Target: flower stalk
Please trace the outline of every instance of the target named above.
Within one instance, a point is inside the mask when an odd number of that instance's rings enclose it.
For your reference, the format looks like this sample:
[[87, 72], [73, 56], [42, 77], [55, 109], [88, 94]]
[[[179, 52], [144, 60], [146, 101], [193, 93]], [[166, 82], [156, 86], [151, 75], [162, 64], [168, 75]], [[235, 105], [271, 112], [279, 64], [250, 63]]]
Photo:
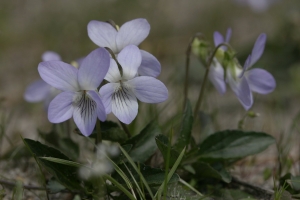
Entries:
[[188, 43], [188, 47], [186, 51], [186, 55], [185, 70], [185, 76], [184, 91], [184, 95], [183, 108], [185, 107], [187, 99], [188, 93], [188, 88], [189, 72], [190, 58], [192, 47], [193, 42], [195, 38], [201, 37], [205, 37], [201, 34], [203, 33], [196, 33], [190, 40], [189, 45]]
[[101, 143], [102, 142], [102, 138], [101, 129], [100, 121], [101, 120], [97, 119], [96, 126], [97, 135], [96, 136], [96, 143], [95, 144], [97, 145]]
[[203, 100], [205, 88], [209, 72], [211, 64], [212, 64], [213, 58], [214, 58], [216, 54], [218, 49], [223, 46], [226, 46], [230, 48], [230, 46], [229, 45], [225, 43], [221, 43], [216, 47], [211, 55], [208, 60], [206, 67], [206, 69], [203, 81], [198, 98], [195, 108], [194, 113], [194, 121], [197, 117], [197, 113], [200, 108], [201, 104]]

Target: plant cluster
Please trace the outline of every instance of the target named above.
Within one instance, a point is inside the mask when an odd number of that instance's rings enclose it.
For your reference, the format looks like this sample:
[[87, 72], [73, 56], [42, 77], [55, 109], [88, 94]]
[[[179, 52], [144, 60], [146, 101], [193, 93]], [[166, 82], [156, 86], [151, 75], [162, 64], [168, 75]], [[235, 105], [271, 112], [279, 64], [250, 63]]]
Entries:
[[[266, 41], [266, 34], [259, 35], [250, 54], [242, 67], [236, 56], [236, 52], [229, 42], [232, 32], [229, 28], [225, 37], [218, 32], [214, 32], [214, 46], [210, 44], [202, 34], [196, 34], [191, 40], [187, 48], [186, 72], [184, 87], [184, 108], [180, 115], [179, 130], [174, 130], [173, 126], [167, 131], [162, 131], [160, 124], [155, 118], [137, 134], [133, 135], [127, 127], [137, 116], [139, 108], [138, 101], [154, 104], [166, 101], [168, 97], [168, 90], [164, 84], [156, 78], [161, 74], [161, 63], [150, 53], [140, 49], [138, 45], [147, 37], [150, 31], [150, 26], [146, 19], [133, 19], [120, 27], [112, 21], [103, 22], [94, 20], [88, 23], [88, 36], [99, 47], [83, 58], [77, 60], [70, 64], [63, 62], [57, 53], [48, 51], [42, 55], [42, 62], [37, 66], [41, 78], [27, 87], [24, 97], [29, 102], [43, 101], [51, 123], [60, 124], [64, 122], [67, 128], [63, 132], [70, 132], [69, 120], [73, 117], [77, 129], [71, 131], [94, 147], [94, 151], [85, 149], [90, 152], [81, 159], [79, 144], [73, 141], [68, 133], [66, 138], [59, 135], [56, 125], [50, 135], [41, 134], [49, 145], [29, 139], [22, 139], [25, 145], [34, 157], [43, 176], [43, 186], [48, 194], [66, 192], [71, 194], [73, 199], [207, 199], [211, 199], [215, 194], [215, 188], [210, 186], [225, 186], [233, 181], [230, 169], [236, 162], [250, 155], [258, 154], [276, 142], [267, 132], [243, 131], [244, 118], [240, 122], [239, 129], [219, 131], [197, 140], [201, 134], [198, 120], [205, 93], [206, 84], [209, 79], [219, 93], [224, 94], [228, 84], [246, 111], [245, 117], [255, 117], [256, 113], [249, 111], [253, 104], [253, 93], [268, 94], [276, 88], [276, 82], [272, 75], [264, 69], [252, 68], [263, 54]], [[191, 52], [195, 55], [205, 68], [204, 78], [199, 89], [199, 96], [196, 102], [192, 102], [188, 99], [189, 87], [189, 64]], [[105, 120], [111, 112], [120, 121], [116, 122]], [[44, 168], [52, 177], [44, 176]], [[242, 195], [244, 199], [252, 195]]]

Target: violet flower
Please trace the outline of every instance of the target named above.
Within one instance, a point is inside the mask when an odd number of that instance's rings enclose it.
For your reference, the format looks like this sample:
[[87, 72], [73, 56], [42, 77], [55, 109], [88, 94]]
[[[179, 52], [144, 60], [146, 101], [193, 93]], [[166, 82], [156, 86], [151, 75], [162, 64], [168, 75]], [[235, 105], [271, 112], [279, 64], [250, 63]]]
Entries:
[[[113, 27], [110, 23], [93, 20], [89, 22], [88, 27], [88, 34], [91, 40], [97, 45], [101, 47], [107, 47], [111, 49], [114, 54], [118, 54], [122, 49], [128, 45], [134, 45], [138, 46], [148, 35], [150, 30], [150, 25], [146, 19], [139, 18], [127, 22], [120, 27]], [[161, 70], [161, 66], [158, 60], [151, 54], [145, 51], [140, 50], [142, 56], [142, 60], [137, 72], [139, 75], [156, 77], [160, 74]]]
[[41, 62], [38, 67], [38, 70], [43, 80], [52, 86], [64, 92], [57, 95], [50, 103], [48, 111], [48, 118], [51, 123], [59, 123], [68, 120], [73, 116], [75, 123], [84, 136], [89, 136], [92, 132], [96, 124], [97, 117], [103, 122], [106, 118], [105, 109], [96, 88], [100, 85], [107, 72], [110, 64], [110, 57], [107, 51], [103, 48], [98, 48], [90, 53], [82, 62], [81, 66], [78, 69], [66, 63], [59, 61], [55, 61]]
[[[276, 85], [275, 79], [270, 73], [265, 70], [261, 69], [253, 69], [249, 70], [259, 59], [263, 53], [265, 45], [266, 39], [266, 34], [261, 34], [256, 41], [251, 54], [248, 57], [245, 63], [243, 69], [240, 65], [236, 59], [232, 60], [226, 67], [226, 80], [224, 80], [225, 74], [224, 76], [225, 71], [223, 66], [217, 61], [223, 59], [223, 55], [226, 48], [221, 47], [217, 53], [210, 68], [209, 77], [210, 80], [219, 92], [219, 93], [224, 94], [226, 91], [226, 83], [228, 83], [242, 105], [246, 110], [250, 109], [253, 104], [253, 100], [252, 91], [261, 94], [267, 94], [271, 92], [275, 89]], [[216, 46], [224, 42], [228, 43], [231, 35], [231, 30], [227, 29], [226, 39], [218, 32], [214, 32], [214, 41]]]
[[226, 80], [242, 105], [247, 111], [252, 107], [253, 103], [253, 98], [252, 91], [262, 94], [267, 94], [271, 92], [275, 89], [276, 85], [275, 80], [271, 74], [265, 70], [261, 69], [254, 69], [248, 70], [256, 63], [263, 53], [265, 45], [266, 39], [266, 34], [261, 34], [257, 39], [252, 50], [252, 53], [250, 54], [245, 62], [243, 69], [240, 67], [239, 63], [234, 62], [232, 65], [228, 66], [226, 72], [227, 78]]
[[[231, 87], [246, 110], [250, 109], [253, 103], [252, 91], [261, 94], [267, 94], [273, 91], [276, 86], [276, 82], [274, 78], [270, 73], [263, 69], [254, 68], [256, 69], [250, 69], [259, 59], [263, 54], [266, 41], [266, 34], [262, 33], [264, 34], [260, 34], [255, 43], [251, 53], [246, 60], [243, 69], [237, 71], [236, 75], [239, 75], [238, 79], [235, 78], [231, 79], [229, 75], [228, 80]], [[231, 75], [230, 73], [227, 74]]]
[[[224, 69], [218, 60], [218, 57], [221, 57], [223, 60], [224, 55], [224, 51], [228, 50], [226, 46], [221, 46], [218, 50], [216, 55], [214, 59], [213, 60], [211, 67], [210, 65], [210, 70], [208, 76], [209, 79], [214, 86], [218, 91], [220, 94], [224, 94], [226, 91], [226, 84], [224, 80]], [[229, 41], [231, 37], [231, 32], [232, 34], [231, 28], [228, 28], [227, 31], [225, 39], [224, 38], [222, 34], [216, 31], [215, 33], [214, 31], [214, 41], [215, 47], [216, 47], [222, 43], [229, 43]]]
[[104, 104], [106, 108], [106, 114], [113, 112], [116, 117], [123, 123], [128, 124], [132, 122], [135, 118], [138, 112], [138, 104], [137, 99], [143, 102], [148, 103], [159, 103], [165, 101], [168, 97], [168, 91], [164, 84], [160, 81], [153, 77], [147, 76], [136, 76], [139, 66], [141, 65], [142, 59], [141, 51], [134, 45], [130, 45], [126, 47], [118, 54], [117, 59], [122, 68], [122, 75], [121, 75], [117, 64], [115, 60], [111, 59], [111, 64], [108, 72], [105, 78], [109, 83], [101, 87], [99, 91]]
[[[41, 79], [38, 79], [32, 83], [27, 87], [25, 92], [24, 95], [24, 99], [28, 102], [33, 102], [31, 103], [39, 102], [43, 101], [45, 109], [48, 109], [49, 104], [51, 101], [60, 91], [51, 86]], [[61, 60], [61, 57], [56, 53], [52, 51], [46, 51], [42, 56], [42, 61], [46, 61], [57, 60], [57, 61]]]
[[253, 11], [258, 12], [263, 12], [267, 10], [271, 5], [279, 1], [280, 0], [234, 0], [238, 3], [242, 5], [246, 5], [250, 7]]

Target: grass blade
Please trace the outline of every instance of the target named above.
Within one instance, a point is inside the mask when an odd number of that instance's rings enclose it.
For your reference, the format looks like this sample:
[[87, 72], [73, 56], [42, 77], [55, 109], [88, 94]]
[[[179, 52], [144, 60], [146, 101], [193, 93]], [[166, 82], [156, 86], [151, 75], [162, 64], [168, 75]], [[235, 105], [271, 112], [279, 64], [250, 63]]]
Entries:
[[123, 154], [127, 159], [128, 161], [136, 171], [139, 174], [140, 178], [148, 191], [151, 197], [151, 199], [155, 199], [154, 198], [153, 194], [149, 186], [144, 177], [140, 171], [137, 166], [128, 154], [122, 147], [120, 144], [119, 147]]
[[175, 172], [181, 161], [184, 155], [186, 147], [181, 151], [181, 152], [177, 160], [176, 161], [168, 174], [167, 178], [164, 182], [164, 183], [162, 183], [155, 195], [154, 198], [154, 199], [161, 196], [162, 191], [163, 191], [165, 182], [168, 183], [172, 176]]

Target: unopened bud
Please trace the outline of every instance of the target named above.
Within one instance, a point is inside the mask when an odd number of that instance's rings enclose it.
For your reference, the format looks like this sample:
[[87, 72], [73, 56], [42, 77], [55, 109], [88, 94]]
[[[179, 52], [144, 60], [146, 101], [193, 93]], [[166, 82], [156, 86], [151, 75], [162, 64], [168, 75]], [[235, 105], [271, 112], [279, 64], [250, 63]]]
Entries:
[[252, 111], [249, 111], [248, 110], [247, 115], [252, 118], [258, 117], [261, 115], [258, 113], [256, 113]]
[[209, 45], [205, 40], [201, 40], [197, 38], [196, 37], [193, 41], [191, 46], [193, 54], [200, 58], [200, 60], [204, 60], [203, 61], [207, 60], [208, 54], [209, 54], [209, 50], [210, 46]]

